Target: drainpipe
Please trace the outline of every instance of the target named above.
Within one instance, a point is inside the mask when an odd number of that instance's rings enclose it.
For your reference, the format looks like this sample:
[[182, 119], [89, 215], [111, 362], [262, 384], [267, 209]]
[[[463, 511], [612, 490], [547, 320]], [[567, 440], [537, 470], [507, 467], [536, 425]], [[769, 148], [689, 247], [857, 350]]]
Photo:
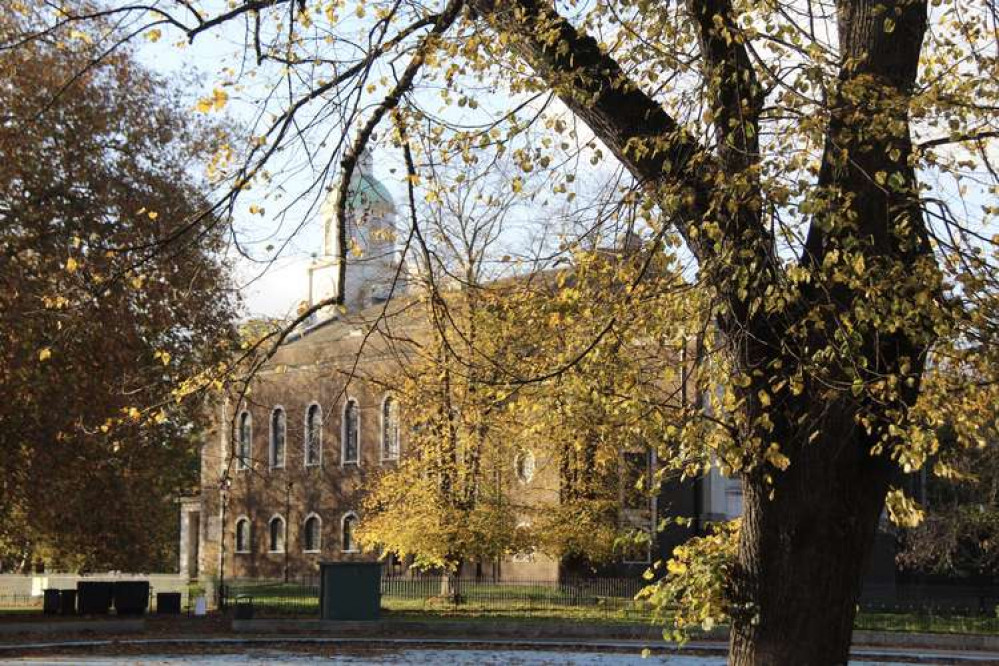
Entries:
[[285, 583], [289, 582], [289, 566], [290, 550], [291, 546], [289, 537], [290, 533], [291, 515], [290, 498], [293, 482], [289, 480], [286, 484], [286, 500], [285, 513], [286, 519], [284, 523], [284, 564], [283, 579]]
[[220, 483], [220, 521], [221, 519], [220, 530], [219, 567], [219, 585], [216, 591], [216, 603], [217, 607], [221, 608], [223, 600], [223, 589], [225, 584], [224, 561], [225, 563], [226, 527], [226, 515], [228, 499], [229, 482], [229, 478], [223, 478]]

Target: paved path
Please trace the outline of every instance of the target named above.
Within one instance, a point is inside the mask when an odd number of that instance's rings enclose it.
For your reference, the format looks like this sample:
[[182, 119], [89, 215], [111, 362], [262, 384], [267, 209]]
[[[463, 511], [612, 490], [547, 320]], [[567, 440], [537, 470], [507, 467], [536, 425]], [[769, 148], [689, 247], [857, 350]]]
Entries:
[[[188, 652], [196, 646], [210, 647], [214, 653], [224, 652], [229, 645], [240, 654], [201, 655], [196, 660], [202, 664], [272, 663], [276, 657], [289, 664], [315, 663], [316, 656], [294, 654], [294, 647], [339, 647], [381, 651], [377, 661], [372, 661], [372, 654], [323, 656], [324, 663], [404, 663], [423, 664], [448, 663], [484, 666], [506, 663], [537, 664], [650, 664], [639, 657], [643, 648], [652, 648], [653, 662], [681, 666], [712, 666], [724, 664], [726, 644], [715, 641], [692, 641], [679, 650], [659, 642], [636, 640], [609, 640], [422, 638], [394, 638], [298, 636], [248, 636], [244, 637], [186, 636], [174, 638], [93, 639], [9, 644], [0, 644], [0, 653], [73, 650], [73, 656], [55, 656], [0, 658], [0, 664], [113, 664], [136, 663], [136, 657], [107, 657], [76, 652], [99, 653], [102, 648], [112, 648], [116, 652], [127, 646], [131, 654], [143, 654], [140, 664], [170, 664], [190, 662], [191, 656], [171, 655], [171, 646]], [[999, 652], [858, 647], [852, 650], [853, 663], [866, 665], [911, 663], [999, 664]], [[506, 659], [515, 658], [513, 662], [485, 657], [504, 654]], [[293, 652], [274, 650], [281, 645], [288, 646]], [[260, 658], [253, 657], [253, 652], [262, 652]]]

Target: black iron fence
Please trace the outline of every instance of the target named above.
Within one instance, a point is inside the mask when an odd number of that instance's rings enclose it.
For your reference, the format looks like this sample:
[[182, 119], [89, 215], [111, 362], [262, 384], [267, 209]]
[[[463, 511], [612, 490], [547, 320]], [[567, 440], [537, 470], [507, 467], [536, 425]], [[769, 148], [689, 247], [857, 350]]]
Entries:
[[861, 630], [936, 633], [982, 634], [999, 634], [999, 608], [961, 603], [953, 605], [942, 604], [929, 599], [920, 601], [885, 603], [861, 603], [854, 627]]
[[[424, 619], [436, 617], [545, 618], [567, 621], [649, 622], [654, 618], [653, 610], [647, 603], [634, 598], [646, 582], [633, 578], [580, 578], [557, 581], [454, 578], [438, 575], [383, 577], [381, 585], [383, 612], [389, 617]], [[999, 616], [995, 607], [964, 605], [943, 605], [938, 602], [912, 600], [904, 603], [862, 603], [855, 624], [857, 629], [883, 631], [999, 634]], [[237, 613], [248, 612], [254, 617], [319, 617], [319, 577], [308, 577], [287, 582], [276, 580], [235, 580], [225, 583], [220, 600], [224, 608]]]
[[238, 579], [226, 581], [219, 589], [219, 607], [224, 611], [232, 610], [239, 616], [246, 608], [255, 617], [319, 617], [319, 580], [316, 575], [287, 581], [267, 579]]
[[558, 581], [464, 579], [439, 576], [385, 578], [382, 582], [383, 608], [398, 613], [420, 613], [430, 611], [447, 614], [506, 616], [531, 615], [585, 619], [597, 617], [626, 620], [650, 619], [652, 609], [645, 602], [636, 600], [635, 596], [645, 584], [642, 580], [633, 578], [571, 578]]
[[[381, 587], [383, 611], [398, 615], [431, 613], [440, 615], [537, 616], [592, 618], [616, 618], [630, 620], [651, 618], [651, 609], [643, 602], [635, 600], [635, 596], [644, 584], [641, 580], [629, 578], [573, 579], [559, 581], [541, 580], [504, 580], [457, 578], [438, 575], [383, 577]], [[224, 608], [252, 607], [253, 617], [319, 617], [319, 581], [315, 576], [286, 582], [278, 580], [234, 580], [227, 582], [222, 591], [221, 601]]]

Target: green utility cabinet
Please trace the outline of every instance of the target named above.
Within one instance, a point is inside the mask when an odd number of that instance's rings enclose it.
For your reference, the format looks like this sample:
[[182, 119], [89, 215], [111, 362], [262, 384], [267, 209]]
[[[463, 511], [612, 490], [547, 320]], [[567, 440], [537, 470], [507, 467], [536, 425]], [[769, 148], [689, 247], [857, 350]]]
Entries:
[[378, 562], [320, 562], [320, 617], [324, 620], [343, 620], [362, 621], [379, 619], [381, 590], [380, 586], [382, 565]]

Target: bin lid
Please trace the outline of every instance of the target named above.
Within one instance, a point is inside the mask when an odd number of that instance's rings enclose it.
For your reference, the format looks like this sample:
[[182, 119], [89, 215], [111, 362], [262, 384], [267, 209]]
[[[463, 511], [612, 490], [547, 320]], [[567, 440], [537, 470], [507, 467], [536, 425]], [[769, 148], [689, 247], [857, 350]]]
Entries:
[[380, 568], [384, 565], [382, 562], [374, 561], [358, 561], [354, 562], [338, 561], [322, 561], [318, 563], [321, 568], [328, 567], [341, 567], [350, 568], [363, 567], [361, 568], [374, 567]]

